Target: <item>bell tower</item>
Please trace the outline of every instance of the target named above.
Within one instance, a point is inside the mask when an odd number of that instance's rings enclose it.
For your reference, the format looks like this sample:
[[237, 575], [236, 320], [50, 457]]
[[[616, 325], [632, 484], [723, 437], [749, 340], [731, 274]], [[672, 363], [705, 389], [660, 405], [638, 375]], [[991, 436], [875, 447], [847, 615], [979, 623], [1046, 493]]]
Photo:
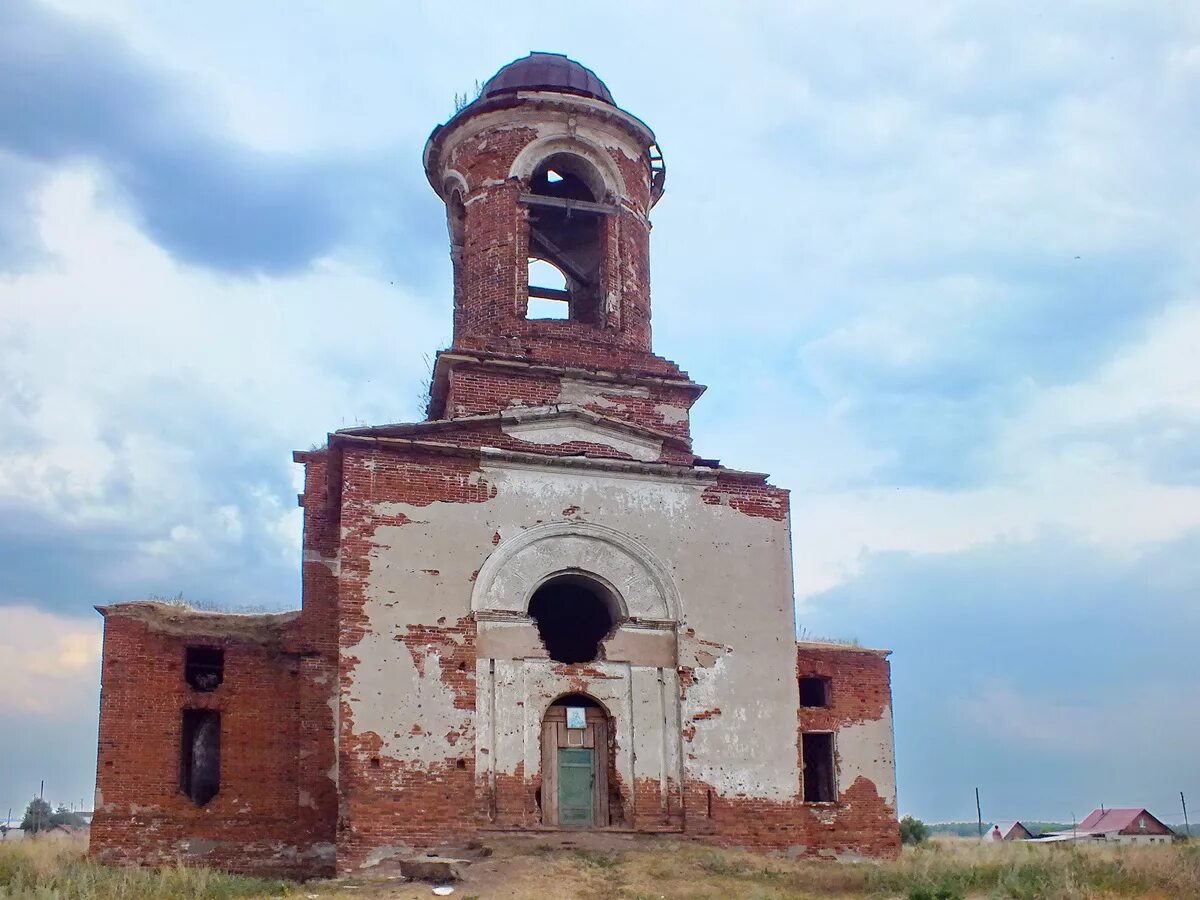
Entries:
[[560, 54], [533, 53], [504, 67], [486, 82], [477, 98], [432, 132], [424, 151], [427, 178], [446, 205], [453, 271], [453, 346], [439, 354], [428, 413], [431, 419], [452, 418], [562, 400], [547, 384], [522, 396], [490, 387], [487, 395], [479, 392], [479, 367], [532, 366], [548, 378], [569, 368], [572, 384], [596, 369], [635, 380], [646, 375], [688, 386], [691, 397], [672, 425], [686, 424], [686, 409], [702, 390], [672, 363], [652, 354], [649, 260], [650, 211], [663, 194], [666, 170], [653, 133], [643, 122], [617, 106], [609, 90], [592, 71]]

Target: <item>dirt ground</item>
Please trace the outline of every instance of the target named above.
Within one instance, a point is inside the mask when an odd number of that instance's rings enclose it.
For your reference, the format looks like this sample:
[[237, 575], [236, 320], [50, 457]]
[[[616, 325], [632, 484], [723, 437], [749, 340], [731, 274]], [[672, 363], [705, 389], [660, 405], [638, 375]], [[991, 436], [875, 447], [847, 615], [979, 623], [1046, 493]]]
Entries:
[[[899, 860], [876, 863], [841, 863], [830, 861], [801, 861], [712, 848], [678, 838], [580, 832], [576, 834], [490, 835], [484, 844], [491, 853], [463, 867], [464, 880], [453, 885], [457, 900], [556, 898], [590, 900], [720, 900], [743, 897], [758, 900], [816, 900], [820, 898], [907, 898], [911, 900], [970, 900], [974, 898], [1019, 898], [1023, 900], [1087, 900], [1120, 896], [1162, 900], [1200, 896], [1200, 847], [1100, 848], [1063, 852], [1044, 846], [965, 841], [908, 848]], [[369, 877], [305, 884], [293, 896], [312, 898], [425, 898], [433, 896], [434, 884], [406, 882], [398, 875], [378, 870]]]
[[[806, 897], [793, 889], [772, 885], [771, 867], [786, 862], [745, 853], [723, 852], [677, 839], [618, 834], [580, 833], [576, 834], [491, 835], [485, 844], [491, 854], [462, 868], [464, 880], [453, 885], [455, 898], [526, 900], [553, 898], [580, 898], [584, 900], [659, 900], [663, 898]], [[307, 896], [315, 898], [427, 898], [433, 896], [433, 883], [406, 882], [396, 874], [381, 872], [368, 877], [308, 884]], [[836, 870], [837, 864], [815, 864]]]

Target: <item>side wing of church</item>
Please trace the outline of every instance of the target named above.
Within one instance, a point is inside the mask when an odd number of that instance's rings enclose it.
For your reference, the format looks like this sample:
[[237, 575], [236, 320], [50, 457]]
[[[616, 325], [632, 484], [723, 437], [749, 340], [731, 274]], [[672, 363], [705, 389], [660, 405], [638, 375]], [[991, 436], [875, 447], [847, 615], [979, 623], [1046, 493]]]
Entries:
[[506, 66], [426, 144], [428, 180], [446, 204], [454, 275], [453, 342], [437, 356], [425, 422], [337, 430], [323, 448], [294, 454], [305, 470], [302, 610], [273, 616], [216, 615], [147, 602], [106, 606], [94, 852], [104, 860], [161, 863], [183, 857], [232, 869], [307, 874], [353, 871], [391, 857], [466, 841], [490, 830], [593, 829], [678, 833], [719, 844], [814, 856], [889, 856], [898, 852], [888, 652], [795, 640], [788, 494], [757, 473], [734, 470], [693, 454], [688, 413], [705, 388], [651, 349], [648, 214], [663, 192], [665, 166], [649, 127], [621, 109], [595, 74], [563, 56], [537, 53]]

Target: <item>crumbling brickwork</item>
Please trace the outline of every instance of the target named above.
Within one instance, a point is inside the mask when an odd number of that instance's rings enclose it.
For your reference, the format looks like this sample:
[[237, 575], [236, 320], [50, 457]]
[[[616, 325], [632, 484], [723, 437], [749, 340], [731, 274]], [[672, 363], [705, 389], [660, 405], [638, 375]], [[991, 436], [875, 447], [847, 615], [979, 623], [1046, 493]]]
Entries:
[[[297, 617], [234, 617], [197, 614], [160, 604], [130, 604], [106, 609], [96, 807], [91, 832], [92, 847], [105, 860], [172, 864], [181, 856], [236, 870], [316, 874], [333, 871], [333, 824], [337, 798], [327, 773], [310, 764], [330, 756], [331, 736], [326, 715], [332, 680], [317, 656], [305, 654]], [[184, 710], [214, 710], [221, 716], [220, 791], [201, 807], [180, 790], [181, 723]], [[190, 645], [224, 650], [224, 681], [212, 691], [198, 692], [185, 681], [185, 652]]]
[[[735, 470], [693, 453], [689, 411], [705, 389], [650, 346], [649, 212], [662, 194], [666, 169], [648, 127], [618, 107], [594, 74], [561, 56], [534, 54], [503, 69], [475, 100], [429, 137], [424, 161], [430, 183], [447, 204], [454, 282], [453, 343], [437, 356], [425, 421], [342, 429], [317, 449], [293, 454], [305, 468], [301, 611], [272, 616], [217, 615], [152, 604], [106, 606], [94, 854], [115, 861], [173, 862], [177, 857], [246, 870], [311, 874], [356, 871], [394, 857], [467, 840], [496, 829], [606, 828], [680, 834], [710, 843], [817, 857], [888, 856], [898, 852], [888, 653], [840, 645], [795, 643], [789, 495], [762, 474]], [[220, 683], [189, 684], [188, 647], [206, 666], [223, 653]], [[560, 268], [566, 289], [528, 285], [530, 259]], [[564, 319], [529, 318], [529, 298], [563, 303]]]

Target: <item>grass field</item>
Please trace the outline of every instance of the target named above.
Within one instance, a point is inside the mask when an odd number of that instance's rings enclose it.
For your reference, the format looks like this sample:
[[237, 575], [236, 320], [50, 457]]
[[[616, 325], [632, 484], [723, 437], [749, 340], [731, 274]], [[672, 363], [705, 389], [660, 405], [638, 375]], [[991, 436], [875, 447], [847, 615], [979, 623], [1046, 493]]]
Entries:
[[[905, 851], [900, 860], [881, 864], [799, 862], [735, 852], [720, 852], [685, 842], [581, 834], [572, 839], [501, 838], [489, 843], [495, 854], [467, 868], [468, 880], [455, 887], [458, 900], [493, 898], [582, 898], [588, 900], [659, 900], [663, 898], [906, 898], [910, 900], [953, 900], [957, 898], [1014, 898], [1018, 900], [1132, 897], [1161, 899], [1200, 898], [1200, 845], [1121, 847], [1055, 847], [948, 840]], [[0, 844], [0, 897], [57, 898], [266, 898], [422, 898], [432, 896], [430, 885], [408, 884], [393, 876], [301, 883], [233, 876], [201, 868], [125, 869], [100, 866], [86, 858], [82, 841], [47, 839]]]

